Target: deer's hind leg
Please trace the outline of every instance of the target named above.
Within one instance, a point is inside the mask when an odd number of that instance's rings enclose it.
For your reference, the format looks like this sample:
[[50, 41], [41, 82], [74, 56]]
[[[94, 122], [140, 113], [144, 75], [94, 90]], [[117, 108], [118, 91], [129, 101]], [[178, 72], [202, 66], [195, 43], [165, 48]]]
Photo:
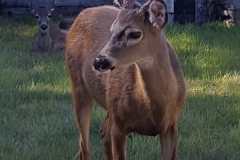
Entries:
[[119, 127], [116, 123], [113, 123], [111, 129], [111, 136], [112, 148], [113, 160], [125, 160], [126, 158], [126, 146], [127, 134], [124, 130], [124, 129]]
[[177, 122], [175, 122], [175, 123], [168, 127], [165, 133], [161, 133], [160, 136], [160, 142], [161, 146], [162, 158], [164, 160], [176, 160], [177, 141], [177, 132], [178, 134], [177, 127]]
[[109, 114], [107, 114], [101, 126], [100, 131], [102, 142], [104, 146], [104, 149], [106, 160], [125, 160], [126, 143], [127, 135], [125, 131], [119, 128], [119, 126], [117, 125]]

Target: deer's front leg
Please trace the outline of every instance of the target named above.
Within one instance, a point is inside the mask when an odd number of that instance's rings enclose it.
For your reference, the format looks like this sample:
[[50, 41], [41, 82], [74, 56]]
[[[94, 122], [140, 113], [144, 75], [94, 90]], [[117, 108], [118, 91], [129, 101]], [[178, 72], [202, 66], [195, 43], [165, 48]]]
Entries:
[[126, 150], [126, 142], [127, 134], [115, 124], [113, 124], [112, 127], [111, 131], [112, 147], [113, 160], [125, 160], [126, 152], [125, 154]]
[[112, 122], [111, 122], [109, 114], [107, 114], [101, 126], [100, 131], [101, 138], [103, 146], [104, 146], [104, 151], [106, 159], [107, 160], [113, 160], [112, 149], [111, 136], [111, 132]]

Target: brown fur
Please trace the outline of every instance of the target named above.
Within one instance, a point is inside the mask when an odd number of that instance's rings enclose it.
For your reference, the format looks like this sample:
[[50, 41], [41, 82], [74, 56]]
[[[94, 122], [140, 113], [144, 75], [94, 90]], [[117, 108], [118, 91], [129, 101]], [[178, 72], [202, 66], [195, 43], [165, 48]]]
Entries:
[[[107, 114], [101, 126], [100, 131], [106, 157], [109, 160], [125, 160], [126, 137], [129, 133], [134, 132], [139, 134], [153, 136], [160, 135], [161, 147], [163, 160], [176, 160], [177, 136], [177, 119], [185, 101], [185, 86], [182, 71], [177, 57], [169, 43], [166, 40], [163, 31], [160, 34], [158, 41], [154, 43], [152, 48], [149, 48], [149, 54], [157, 48], [161, 47], [159, 55], [153, 55], [153, 61], [150, 65], [148, 61], [139, 62], [122, 67], [117, 67], [109, 73], [100, 73], [93, 69], [93, 62], [96, 57], [103, 56], [104, 48], [111, 36], [110, 32], [110, 28], [113, 22], [117, 17], [119, 9], [109, 6], [103, 6], [101, 7], [89, 8], [80, 13], [68, 33], [66, 43], [65, 57], [67, 69], [72, 83], [72, 94], [74, 105], [76, 121], [78, 126], [80, 137], [80, 160], [90, 160], [89, 131], [92, 108], [92, 101], [94, 100], [106, 110]], [[119, 26], [123, 25], [120, 20], [115, 25], [114, 30]], [[148, 65], [159, 66], [148, 71]], [[130, 15], [128, 23], [134, 21]], [[126, 60], [131, 58], [131, 53], [128, 53], [129, 57], [125, 57]], [[121, 13], [118, 18], [121, 19]]]

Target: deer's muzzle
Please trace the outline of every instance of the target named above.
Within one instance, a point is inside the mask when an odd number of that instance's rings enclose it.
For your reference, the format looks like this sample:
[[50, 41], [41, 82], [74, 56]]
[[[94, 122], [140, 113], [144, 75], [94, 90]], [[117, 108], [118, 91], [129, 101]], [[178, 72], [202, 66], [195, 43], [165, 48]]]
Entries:
[[94, 69], [100, 72], [105, 72], [110, 71], [114, 69], [116, 64], [116, 59], [110, 57], [100, 56], [98, 57], [94, 60], [93, 65]]
[[41, 24], [41, 26], [40, 26], [43, 31], [47, 30], [48, 26], [47, 24]]

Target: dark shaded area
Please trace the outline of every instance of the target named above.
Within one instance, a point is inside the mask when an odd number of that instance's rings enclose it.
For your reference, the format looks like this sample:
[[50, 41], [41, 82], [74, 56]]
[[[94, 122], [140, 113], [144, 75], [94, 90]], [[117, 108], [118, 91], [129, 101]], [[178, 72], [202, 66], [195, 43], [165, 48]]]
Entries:
[[195, 21], [195, 1], [193, 0], [176, 0], [174, 3], [174, 22], [178, 22], [180, 24], [190, 23], [194, 23]]
[[2, 4], [0, 0], [0, 17], [2, 14]]
[[[18, 79], [18, 85], [26, 85], [30, 86], [31, 84], [32, 83], [37, 84], [40, 82], [44, 85], [52, 85], [54, 88], [54, 83], [52, 82], [56, 82], [60, 79], [57, 75], [58, 74], [63, 70], [64, 62], [64, 58], [63, 54], [59, 53], [58, 55], [24, 55], [24, 63], [12, 63], [11, 66], [11, 70], [13, 69], [17, 70], [22, 71], [24, 76], [26, 77], [20, 78], [22, 77], [14, 77]], [[71, 104], [71, 96], [69, 91], [68, 93], [62, 92], [53, 92], [55, 91], [45, 89], [41, 90], [35, 90], [21, 89], [13, 87], [9, 88], [3, 87], [0, 91], [0, 92], [4, 93], [1, 98], [6, 100], [7, 99], [9, 101], [2, 101], [1, 104], [3, 106], [9, 106], [11, 109], [24, 104], [27, 102], [31, 103], [32, 102], [41, 102], [42, 100], [46, 101], [51, 100], [56, 100], [67, 101]], [[53, 64], [59, 66], [59, 70], [55, 73], [53, 73], [57, 76], [53, 76], [51, 73], [54, 71], [48, 69], [48, 71], [43, 71], [45, 70], [35, 72], [31, 71], [34, 67], [39, 65], [44, 66], [54, 67]], [[2, 66], [2, 70], [3, 69], [9, 68], [7, 64]], [[25, 72], [23, 71], [27, 71], [28, 73], [27, 78]], [[5, 56], [2, 56], [2, 57], [4, 61]], [[52, 77], [47, 77], [51, 74]], [[47, 76], [44, 77], [43, 78], [43, 74]], [[15, 57], [17, 56], [19, 55], [15, 55]], [[65, 73], [66, 77], [67, 73]]]
[[[111, 0], [100, 0], [96, 1], [82, 0], [71, 0], [67, 1], [63, 0], [57, 0], [52, 15], [55, 17], [67, 16], [71, 16], [79, 14], [83, 9], [90, 7], [98, 6], [103, 5], [113, 5], [113, 1]], [[181, 24], [190, 23], [194, 23], [195, 19], [195, 1], [193, 0], [176, 0], [175, 3], [174, 12], [175, 19], [174, 17], [174, 22], [177, 22]], [[13, 0], [10, 0], [2, 2], [3, 7], [2, 9], [2, 13], [4, 16], [13, 17], [17, 17], [25, 15], [32, 15], [31, 10], [27, 0], [17, 1]], [[148, 0], [138, 0], [139, 4], [143, 4]]]
[[[75, 15], [85, 8], [90, 7], [104, 5], [110, 5], [112, 4], [112, 0], [99, 0], [95, 1], [83, 0], [67, 0], [69, 1], [63, 0], [57, 0], [54, 7], [53, 16], [71, 15]], [[23, 0], [19, 1], [13, 0], [6, 0], [8, 1], [3, 1], [1, 2], [2, 10], [2, 14], [5, 16], [11, 16], [9, 17], [15, 16], [31, 15], [31, 10], [29, 5], [28, 0]], [[35, 6], [39, 5], [44, 6], [42, 5], [47, 5], [48, 2], [43, 0], [44, 1], [35, 0], [37, 1], [32, 1]]]

